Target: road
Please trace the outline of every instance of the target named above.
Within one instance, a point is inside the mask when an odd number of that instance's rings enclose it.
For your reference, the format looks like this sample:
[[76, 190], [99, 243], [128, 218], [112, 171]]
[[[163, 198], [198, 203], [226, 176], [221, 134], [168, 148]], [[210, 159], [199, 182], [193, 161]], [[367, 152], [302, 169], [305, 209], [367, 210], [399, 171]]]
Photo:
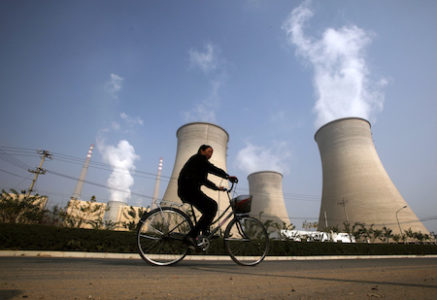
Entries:
[[230, 261], [184, 261], [173, 267], [152, 267], [140, 260], [27, 257], [0, 257], [0, 299], [381, 299], [437, 299], [437, 258], [326, 260], [292, 261], [266, 261], [255, 267], [241, 267]]

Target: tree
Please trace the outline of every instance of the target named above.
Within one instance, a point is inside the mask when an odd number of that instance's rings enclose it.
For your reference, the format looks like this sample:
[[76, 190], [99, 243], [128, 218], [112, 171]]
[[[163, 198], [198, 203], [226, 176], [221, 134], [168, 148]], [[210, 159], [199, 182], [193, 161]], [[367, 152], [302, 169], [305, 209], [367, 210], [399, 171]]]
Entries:
[[100, 203], [95, 203], [95, 198], [88, 201], [71, 200], [66, 207], [65, 212], [64, 223], [66, 227], [78, 228], [85, 227], [85, 225], [89, 225], [94, 228], [99, 226], [99, 220], [101, 213], [102, 215], [104, 205]]
[[414, 232], [413, 235], [414, 238], [421, 243], [422, 243], [425, 238], [425, 235], [421, 232]]
[[344, 230], [347, 234], [348, 232], [350, 242], [352, 242], [352, 237], [351, 239], [352, 232], [352, 228], [351, 224], [347, 221], [346, 221], [344, 222], [343, 223]]
[[408, 238], [411, 239], [415, 238], [414, 237], [414, 233], [410, 227], [408, 230], [404, 230], [404, 233], [406, 237], [406, 241], [408, 242]]
[[357, 222], [352, 225], [352, 235], [355, 237], [356, 241], [361, 241], [364, 233], [362, 229], [363, 228], [365, 228], [365, 225], [362, 223]]
[[55, 205], [51, 210], [48, 210], [44, 217], [43, 221], [42, 219], [42, 224], [56, 226], [63, 226], [65, 220], [66, 212], [65, 214], [65, 209], [58, 207], [60, 206]]
[[393, 237], [393, 233], [392, 233], [393, 231], [389, 228], [385, 226], [384, 226], [382, 230], [382, 237], [383, 237], [382, 241], [386, 241], [384, 242], [389, 243], [390, 239]]
[[302, 225], [302, 228], [308, 230], [317, 229], [318, 225], [318, 222], [308, 222], [305, 220]]
[[[279, 222], [271, 219], [267, 219], [263, 221], [264, 228], [265, 227], [268, 234], [270, 237], [273, 233], [277, 233], [277, 236], [279, 237], [283, 236], [281, 234], [281, 230], [292, 230], [296, 227], [291, 223], [288, 224], [284, 222], [279, 220]], [[262, 216], [264, 213], [262, 210], [259, 214], [258, 219], [262, 221]]]
[[424, 234], [424, 241], [430, 242], [432, 239], [431, 235], [427, 234]]
[[93, 229], [100, 230], [105, 229], [105, 222], [103, 221], [103, 217], [96, 218], [98, 219], [88, 221], [88, 223], [92, 228]]
[[0, 222], [7, 223], [19, 223], [30, 224], [41, 223], [44, 217], [47, 212], [43, 207], [43, 197], [39, 196], [38, 194], [29, 196], [28, 197], [25, 191], [18, 193], [16, 190], [12, 189], [8, 193], [6, 190], [2, 189], [0, 200]]
[[373, 243], [376, 239], [380, 239], [380, 241], [383, 235], [383, 231], [379, 229], [374, 229], [372, 233], [373, 235]]
[[332, 232], [336, 233], [340, 232], [338, 225], [333, 225], [326, 228], [327, 233], [328, 232]]
[[104, 222], [104, 228], [107, 230], [114, 230], [117, 226], [118, 228], [119, 222], [114, 222], [110, 220], [108, 220]]
[[136, 230], [139, 219], [146, 212], [146, 208], [140, 208], [136, 209], [132, 206], [130, 206], [128, 211], [123, 211], [124, 218], [128, 219], [128, 221], [123, 223], [123, 227], [129, 229], [130, 231], [134, 231]]
[[400, 238], [402, 242], [402, 243], [406, 243], [407, 237], [405, 233], [406, 232], [402, 233], [401, 232]]
[[401, 235], [399, 234], [394, 234], [392, 237], [392, 238], [397, 244], [401, 239]]

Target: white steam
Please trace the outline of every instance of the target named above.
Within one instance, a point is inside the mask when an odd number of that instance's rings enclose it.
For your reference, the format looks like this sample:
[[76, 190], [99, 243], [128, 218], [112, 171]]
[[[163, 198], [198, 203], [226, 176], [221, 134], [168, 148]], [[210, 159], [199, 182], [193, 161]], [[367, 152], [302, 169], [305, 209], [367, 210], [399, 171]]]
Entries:
[[200, 68], [203, 72], [207, 73], [217, 68], [218, 61], [217, 52], [217, 48], [212, 44], [211, 43], [207, 43], [205, 47], [205, 52], [197, 51], [199, 50], [191, 49], [189, 52], [189, 56], [191, 65], [194, 67]]
[[303, 29], [305, 22], [313, 16], [313, 12], [308, 8], [310, 2], [306, 1], [293, 10], [282, 26], [290, 42], [297, 47], [297, 53], [311, 63], [314, 69], [314, 84], [318, 98], [315, 105], [314, 109], [317, 114], [317, 119], [315, 123], [317, 127], [336, 119], [346, 117], [361, 117], [369, 120], [372, 113], [382, 110], [384, 99], [381, 89], [386, 83], [384, 79], [374, 85], [369, 78], [369, 72], [364, 55], [364, 50], [371, 40], [370, 34], [356, 26], [345, 26], [339, 29], [327, 28], [319, 40], [315, 40], [305, 36]]
[[207, 98], [202, 101], [202, 102], [197, 104], [192, 110], [184, 112], [184, 118], [186, 122], [199, 121], [214, 123], [216, 122], [216, 111], [220, 104], [220, 97], [219, 93], [222, 82], [220, 81], [211, 81], [212, 89], [211, 87], [210, 93]]
[[135, 149], [128, 141], [124, 140], [119, 141], [118, 146], [106, 145], [102, 139], [98, 139], [97, 143], [99, 151], [102, 155], [103, 159], [106, 163], [110, 164], [113, 170], [107, 181], [107, 184], [110, 190], [110, 201], [118, 201], [127, 203], [131, 196], [131, 188], [134, 183], [134, 179], [131, 173], [135, 170], [134, 161], [140, 157], [135, 154]]
[[209, 83], [210, 87], [207, 96], [200, 102], [195, 105], [191, 110], [183, 112], [183, 117], [186, 122], [200, 121], [216, 123], [216, 111], [219, 109], [221, 100], [220, 91], [225, 82], [225, 75], [223, 61], [219, 55], [219, 48], [211, 43], [206, 43], [204, 51], [201, 51], [193, 49], [189, 50], [189, 57], [191, 68], [200, 69], [209, 79]]
[[134, 126], [135, 125], [139, 125], [143, 126], [144, 122], [143, 121], [140, 117], [132, 117], [128, 115], [124, 112], [123, 112], [121, 113], [120, 114], [120, 118], [125, 121], [128, 125]]
[[291, 153], [285, 143], [274, 145], [270, 148], [260, 146], [256, 146], [250, 143], [246, 143], [246, 147], [240, 150], [237, 155], [236, 162], [237, 168], [244, 172], [248, 173], [248, 174], [260, 171], [276, 171], [285, 174], [289, 172], [287, 160], [291, 157]]
[[120, 76], [116, 74], [112, 73], [110, 75], [110, 79], [106, 82], [105, 86], [105, 90], [112, 98], [117, 99], [118, 99], [118, 95], [122, 88], [122, 84], [124, 79]]

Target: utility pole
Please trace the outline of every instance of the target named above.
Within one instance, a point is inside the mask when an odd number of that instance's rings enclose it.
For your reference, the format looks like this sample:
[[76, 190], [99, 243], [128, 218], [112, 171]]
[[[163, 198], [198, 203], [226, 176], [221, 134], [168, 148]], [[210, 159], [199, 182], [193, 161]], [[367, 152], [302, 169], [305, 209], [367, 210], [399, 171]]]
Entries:
[[346, 216], [347, 224], [347, 228], [345, 223], [345, 228], [347, 231], [349, 238], [349, 239], [352, 244], [352, 238], [350, 230], [350, 224], [349, 219], [346, 208], [346, 203], [349, 201], [342, 198], [342, 201], [341, 201], [336, 204], [343, 206], [345, 215]]
[[46, 158], [52, 159], [52, 155], [46, 150], [40, 150], [36, 153], [39, 153], [41, 156], [41, 161], [39, 167], [35, 169], [29, 169], [28, 172], [33, 173], [35, 174], [34, 178], [30, 186], [29, 190], [27, 194], [27, 197], [29, 197], [32, 191], [37, 179], [40, 174], [45, 174], [46, 172], [46, 170], [42, 168], [42, 166]]
[[349, 224], [349, 220], [348, 215], [346, 209], [346, 203], [349, 201], [344, 199], [344, 198], [341, 199], [343, 200], [337, 203], [337, 204], [341, 206], [343, 206], [346, 219]]

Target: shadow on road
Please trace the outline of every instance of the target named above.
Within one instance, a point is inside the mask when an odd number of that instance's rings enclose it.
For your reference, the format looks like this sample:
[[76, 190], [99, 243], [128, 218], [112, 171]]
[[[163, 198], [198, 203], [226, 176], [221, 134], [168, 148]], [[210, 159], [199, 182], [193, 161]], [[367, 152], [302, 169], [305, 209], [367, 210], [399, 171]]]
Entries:
[[0, 299], [2, 299], [6, 300], [11, 299], [20, 295], [24, 292], [20, 290], [0, 290]]
[[198, 266], [193, 265], [189, 267], [194, 270], [206, 272], [223, 273], [227, 275], [230, 274], [250, 276], [254, 276], [276, 278], [284, 278], [297, 279], [312, 280], [333, 282], [352, 283], [365, 284], [384, 285], [404, 287], [409, 287], [426, 288], [433, 289], [437, 290], [437, 285], [432, 285], [409, 283], [400, 282], [382, 281], [365, 280], [349, 279], [337, 278], [325, 277], [311, 276], [291, 275], [275, 274], [263, 272], [257, 272], [250, 269], [253, 267], [239, 267], [239, 269], [233, 268], [229, 264], [229, 268], [222, 265], [204, 265]]

